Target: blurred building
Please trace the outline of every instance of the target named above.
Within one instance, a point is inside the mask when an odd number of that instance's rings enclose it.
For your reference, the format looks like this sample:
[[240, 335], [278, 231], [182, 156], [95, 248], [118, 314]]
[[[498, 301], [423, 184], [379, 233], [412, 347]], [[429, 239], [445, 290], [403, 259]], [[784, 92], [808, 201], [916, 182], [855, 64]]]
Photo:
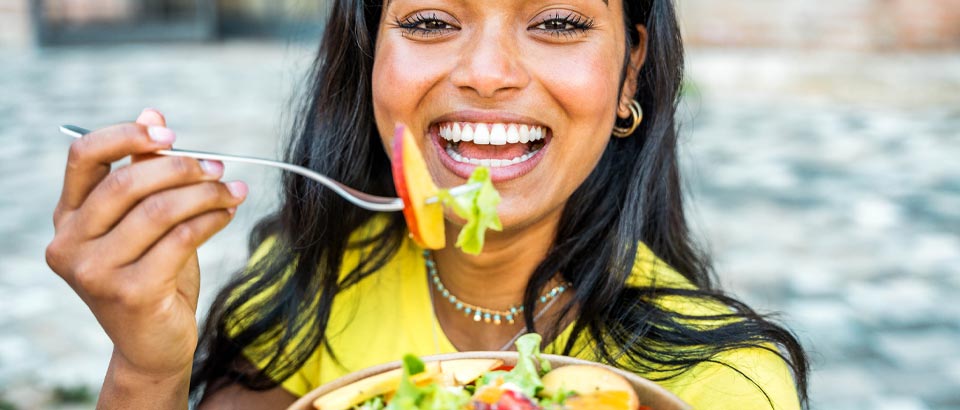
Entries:
[[836, 0], [828, 1], [790, 0], [679, 0], [680, 18], [684, 25], [687, 41], [697, 45], [845, 49], [867, 50], [938, 49], [960, 47], [960, 0]]
[[33, 44], [42, 45], [142, 41], [189, 40], [202, 41], [228, 36], [310, 36], [318, 34], [327, 4], [324, 0], [62, 0], [1, 0], [0, 5], [0, 25], [5, 26], [0, 35], [0, 45], [24, 46]]
[[[960, 0], [834, 0], [829, 2], [801, 0], [677, 0], [688, 41], [690, 45], [848, 49], [864, 50], [939, 49], [960, 47]], [[171, 40], [204, 40], [227, 36], [316, 36], [330, 0], [3, 0], [0, 4], [0, 45], [58, 44], [84, 42]]]

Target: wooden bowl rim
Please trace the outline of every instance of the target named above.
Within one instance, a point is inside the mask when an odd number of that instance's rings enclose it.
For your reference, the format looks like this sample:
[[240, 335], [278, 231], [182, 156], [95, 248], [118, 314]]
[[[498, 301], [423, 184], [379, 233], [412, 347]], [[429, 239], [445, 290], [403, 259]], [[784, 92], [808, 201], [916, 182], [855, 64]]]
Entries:
[[[661, 386], [654, 382], [627, 371], [610, 366], [573, 357], [549, 354], [542, 354], [542, 358], [549, 361], [554, 368], [571, 365], [588, 365], [601, 367], [620, 375], [626, 379], [633, 385], [641, 399], [641, 403], [651, 407], [655, 410], [689, 410], [693, 408]], [[313, 410], [313, 401], [325, 394], [359, 380], [401, 367], [402, 362], [398, 360], [371, 367], [348, 374], [316, 388], [303, 396], [289, 407], [288, 410]], [[482, 351], [440, 354], [421, 357], [424, 362], [470, 359], [498, 359], [503, 360], [505, 364], [514, 365], [518, 357], [518, 352]]]

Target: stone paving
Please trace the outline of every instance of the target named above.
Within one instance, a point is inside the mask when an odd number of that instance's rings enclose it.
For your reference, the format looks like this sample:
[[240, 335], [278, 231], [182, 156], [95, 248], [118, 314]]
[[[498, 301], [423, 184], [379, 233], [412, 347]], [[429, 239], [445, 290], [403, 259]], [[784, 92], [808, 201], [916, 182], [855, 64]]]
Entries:
[[[960, 239], [960, 90], [960, 57], [953, 55], [846, 55], [696, 50], [690, 52], [690, 81], [681, 113], [684, 124], [683, 163], [687, 172], [695, 229], [713, 253], [721, 282], [762, 311], [778, 311], [804, 341], [813, 359], [811, 392], [815, 409], [886, 410], [960, 410]], [[59, 192], [68, 139], [55, 131], [59, 123], [96, 127], [132, 118], [146, 105], [167, 113], [180, 147], [273, 156], [288, 119], [288, 97], [310, 59], [310, 47], [278, 43], [232, 42], [210, 45], [166, 45], [53, 49], [25, 52], [0, 49], [0, 263], [0, 408], [90, 409], [112, 346], [82, 302], [45, 265], [42, 251], [52, 235], [50, 216]], [[252, 195], [234, 223], [200, 250], [204, 284], [201, 306], [207, 305], [218, 284], [243, 263], [245, 236], [253, 222], [273, 207], [277, 174], [254, 166], [228, 165], [227, 178], [249, 181]]]

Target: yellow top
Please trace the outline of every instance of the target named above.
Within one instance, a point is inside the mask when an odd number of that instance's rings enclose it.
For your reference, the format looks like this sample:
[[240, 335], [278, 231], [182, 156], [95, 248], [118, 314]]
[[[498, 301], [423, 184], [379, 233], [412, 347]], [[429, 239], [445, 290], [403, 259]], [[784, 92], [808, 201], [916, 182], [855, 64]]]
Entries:
[[[394, 257], [379, 271], [344, 291], [335, 298], [326, 335], [339, 363], [334, 361], [323, 347], [319, 347], [301, 369], [281, 384], [284, 388], [299, 397], [321, 385], [354, 371], [396, 360], [409, 353], [421, 356], [458, 351], [444, 335], [432, 308], [426, 271], [421, 249], [408, 239]], [[756, 386], [735, 370], [712, 362], [707, 362], [660, 384], [697, 409], [734, 410], [771, 409], [770, 403]], [[790, 368], [776, 355], [760, 348], [730, 351], [715, 359], [731, 365], [751, 378], [764, 389], [777, 410], [794, 410], [800, 408]], [[650, 285], [654, 280], [657, 285], [693, 287], [685, 278], [654, 256], [650, 249], [641, 244], [630, 281], [632, 285]], [[660, 300], [661, 306], [682, 312], [701, 314], [717, 311], [717, 306], [706, 306], [687, 300], [675, 298]], [[572, 330], [570, 325], [555, 341], [543, 348], [545, 353], [556, 353], [561, 351]], [[344, 262], [344, 274], [357, 263], [360, 252], [348, 252]], [[575, 356], [589, 360], [595, 360], [585, 348], [573, 351]], [[254, 256], [253, 261], [263, 257], [271, 245], [266, 242]]]

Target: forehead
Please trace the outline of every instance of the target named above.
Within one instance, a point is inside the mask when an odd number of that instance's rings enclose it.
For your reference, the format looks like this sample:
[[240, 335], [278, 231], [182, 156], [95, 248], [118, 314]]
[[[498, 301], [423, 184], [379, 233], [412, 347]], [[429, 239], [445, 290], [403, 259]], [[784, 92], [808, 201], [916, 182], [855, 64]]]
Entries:
[[[384, 8], [388, 7], [393, 1], [394, 0], [385, 0], [384, 3]], [[605, 5], [609, 5], [608, 0], [587, 0], [590, 1], [594, 1], [601, 2]], [[468, 2], [472, 0], [454, 0], [453, 0], [451, 1], [464, 2]], [[514, 0], [518, 3], [522, 3], [527, 2], [527, 0]]]

